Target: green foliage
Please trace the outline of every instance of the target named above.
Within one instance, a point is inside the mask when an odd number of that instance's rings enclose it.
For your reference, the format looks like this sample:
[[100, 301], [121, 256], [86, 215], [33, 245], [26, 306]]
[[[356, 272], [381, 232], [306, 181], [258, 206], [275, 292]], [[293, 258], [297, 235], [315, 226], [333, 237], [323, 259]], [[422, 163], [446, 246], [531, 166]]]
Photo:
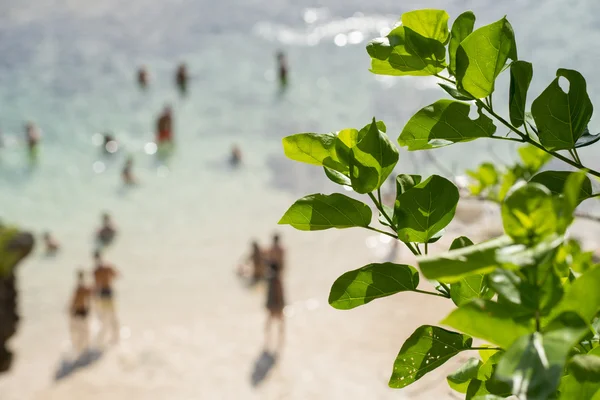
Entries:
[[341, 194], [334, 193], [330, 195], [316, 194], [307, 196], [295, 202], [284, 215], [279, 222], [279, 224], [288, 224], [299, 230], [321, 230], [333, 228], [367, 227], [371, 221], [372, 217], [371, 209], [363, 203]]
[[399, 195], [396, 201], [398, 205], [395, 211], [395, 221], [398, 227], [398, 237], [405, 242], [426, 243], [451, 222], [454, 215], [459, 198], [459, 194], [455, 185], [445, 178], [434, 175]]
[[[441, 323], [460, 332], [453, 332], [430, 324], [419, 327], [403, 344], [393, 366], [390, 387], [405, 388], [461, 352], [479, 350], [479, 357], [472, 357], [447, 378], [449, 386], [469, 400], [497, 400], [513, 395], [523, 399], [600, 399], [600, 269], [576, 241], [567, 235], [579, 203], [597, 197], [588, 174], [600, 179], [600, 173], [583, 165], [576, 149], [599, 142], [600, 134], [592, 135], [588, 128], [593, 111], [584, 79], [577, 71], [559, 69], [555, 80], [533, 102], [529, 113], [526, 100], [533, 77], [533, 64], [518, 60], [514, 31], [506, 18], [476, 29], [474, 13], [467, 11], [457, 18], [448, 32], [449, 15], [443, 10], [416, 10], [403, 14], [400, 23], [385, 37], [372, 40], [367, 46], [372, 72], [385, 75], [436, 76], [441, 89], [454, 100], [443, 99], [421, 109], [407, 121], [398, 138], [398, 143], [410, 151], [427, 150], [482, 138], [519, 142], [518, 161], [505, 165], [486, 162], [467, 172], [471, 183], [460, 191], [452, 181], [437, 175], [425, 177], [403, 173], [395, 174], [395, 204], [382, 204], [381, 187], [395, 169], [400, 155], [388, 135], [384, 122], [373, 120], [360, 130], [351, 128], [326, 134], [304, 133], [283, 138], [284, 153], [291, 159], [321, 167], [329, 180], [367, 195], [377, 210], [382, 230], [372, 226], [372, 209], [366, 204], [341, 194], [307, 196], [294, 203], [279, 222], [303, 230], [358, 227], [376, 231], [403, 242], [416, 257], [421, 274], [433, 283], [435, 291], [420, 290], [418, 269], [409, 265], [388, 263], [372, 264], [345, 273], [333, 283], [328, 302], [337, 309], [352, 309], [380, 298], [407, 291], [444, 298], [456, 306]], [[500, 206], [504, 235], [477, 244], [463, 236], [454, 240], [448, 251], [429, 254], [428, 244], [439, 240], [450, 223], [464, 189], [479, 199], [495, 202]], [[508, 116], [497, 115], [492, 100], [498, 75], [510, 68]], [[579, 172], [541, 170], [553, 158], [562, 161]], [[562, 90], [558, 80], [568, 81], [569, 89]], [[486, 343], [472, 348], [473, 337]]]
[[395, 388], [401, 388], [407, 386], [441, 365], [457, 354], [470, 348], [472, 344], [472, 338], [466, 335], [449, 331], [439, 327], [433, 326], [425, 325], [418, 328], [404, 343], [394, 363], [392, 375], [389, 382], [389, 386]]
[[496, 128], [492, 120], [481, 112], [476, 120], [472, 120], [469, 116], [471, 105], [460, 101], [443, 100], [438, 101], [418, 111], [406, 124], [398, 140], [400, 145], [407, 147], [410, 151], [436, 148], [445, 146], [454, 143], [465, 142], [484, 137], [490, 137], [495, 133]]
[[[540, 141], [543, 146], [550, 150], [564, 150], [573, 149], [577, 141], [583, 134], [592, 116], [593, 106], [586, 90], [586, 82], [582, 75], [577, 71], [560, 68], [557, 72], [557, 77], [532, 104], [532, 114], [536, 124]], [[569, 81], [569, 90], [566, 94], [558, 83], [561, 76]]]
[[381, 264], [370, 264], [356, 270], [347, 272], [338, 278], [333, 285], [329, 297], [329, 303], [335, 308], [345, 310], [351, 309], [365, 304], [379, 298], [389, 296], [404, 291], [414, 291], [417, 287], [419, 283], [419, 276], [417, 271], [414, 267], [407, 265], [388, 263]]

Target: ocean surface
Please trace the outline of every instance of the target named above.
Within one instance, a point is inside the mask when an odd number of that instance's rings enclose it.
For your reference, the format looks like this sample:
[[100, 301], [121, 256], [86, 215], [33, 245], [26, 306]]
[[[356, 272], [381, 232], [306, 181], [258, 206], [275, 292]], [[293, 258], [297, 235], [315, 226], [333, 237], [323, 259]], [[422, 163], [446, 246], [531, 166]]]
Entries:
[[[276, 226], [279, 217], [295, 199], [309, 193], [335, 191], [319, 170], [288, 161], [282, 153], [281, 137], [298, 132], [325, 132], [366, 125], [373, 117], [384, 120], [394, 141], [409, 117], [420, 108], [444, 96], [434, 79], [377, 77], [368, 71], [367, 41], [390, 28], [402, 12], [418, 8], [445, 8], [453, 19], [464, 10], [474, 10], [479, 27], [507, 15], [516, 33], [519, 57], [534, 63], [534, 77], [529, 102], [553, 79], [557, 68], [576, 68], [585, 75], [592, 103], [600, 104], [600, 80], [598, 76], [600, 32], [597, 21], [600, 3], [592, 0], [505, 1], [277, 0], [176, 0], [168, 1], [6, 0], [0, 2], [0, 129], [6, 146], [0, 149], [0, 219], [38, 234], [50, 230], [64, 247], [56, 259], [44, 259], [40, 250], [23, 266], [20, 276], [23, 324], [14, 349], [23, 354], [14, 374], [0, 378], [0, 399], [54, 398], [45, 392], [55, 365], [68, 346], [64, 313], [77, 267], [91, 267], [92, 237], [103, 211], [110, 212], [121, 232], [106, 256], [122, 270], [123, 337], [155, 337], [162, 328], [176, 342], [180, 321], [200, 318], [192, 323], [246, 316], [233, 303], [260, 319], [257, 330], [262, 329], [261, 299], [247, 306], [232, 273], [254, 236], [267, 245], [271, 232], [278, 230], [296, 246], [295, 267], [301, 269], [305, 250], [317, 264], [319, 254], [338, 260], [341, 270], [359, 267], [342, 263], [344, 251], [363, 251], [367, 258], [374, 255], [361, 236], [345, 242], [345, 233], [301, 234]], [[431, 153], [456, 174], [485, 160], [511, 163], [513, 146], [481, 140]], [[338, 271], [321, 273], [327, 266], [311, 265], [309, 277], [296, 271], [293, 296], [309, 308], [326, 307], [326, 289]], [[159, 160], [153, 150], [155, 118], [167, 103], [173, 106], [176, 148], [169, 160]], [[441, 173], [424, 154], [401, 151], [397, 172]], [[24, 123], [34, 121], [42, 132], [38, 162], [30, 166], [24, 142]], [[275, 52], [287, 52], [291, 84], [282, 96], [278, 91], [275, 76]], [[181, 97], [174, 86], [175, 68], [185, 61], [191, 76], [188, 96]], [[136, 188], [124, 189], [119, 174], [127, 156], [134, 157], [134, 172], [140, 182]], [[101, 152], [98, 133], [111, 131], [119, 142], [119, 151], [108, 157]], [[495, 107], [505, 113], [509, 83], [506, 74], [499, 79]], [[149, 89], [140, 91], [135, 80], [136, 68], [145, 64], [150, 74]], [[226, 161], [234, 143], [243, 151], [243, 166], [232, 170]], [[581, 151], [586, 164], [600, 168], [593, 149]], [[341, 393], [349, 399], [365, 398], [341, 386], [326, 397]], [[145, 386], [152, 379], [145, 376], [131, 385]], [[597, 116], [589, 127], [594, 134], [600, 130]], [[381, 398], [398, 398], [386, 391]], [[237, 292], [230, 302], [230, 290]], [[385, 378], [375, 384], [385, 386]]]

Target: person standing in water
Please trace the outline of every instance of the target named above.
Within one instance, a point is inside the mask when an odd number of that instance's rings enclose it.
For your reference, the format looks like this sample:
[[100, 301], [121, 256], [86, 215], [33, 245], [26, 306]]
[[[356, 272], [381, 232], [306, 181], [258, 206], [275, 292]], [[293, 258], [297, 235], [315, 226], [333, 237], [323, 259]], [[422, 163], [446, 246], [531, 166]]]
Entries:
[[141, 66], [138, 71], [137, 73], [137, 77], [138, 85], [139, 85], [141, 89], [146, 89], [148, 84], [148, 74], [145, 66]]
[[286, 89], [288, 82], [288, 67], [287, 60], [285, 54], [281, 51], [277, 52], [278, 75], [280, 90], [282, 91]]
[[188, 77], [187, 68], [185, 64], [186, 63], [181, 63], [178, 67], [176, 74], [176, 84], [179, 89], [181, 94], [184, 95], [187, 93], [188, 83]]
[[105, 212], [102, 216], [102, 226], [97, 232], [96, 236], [97, 240], [102, 247], [110, 245], [114, 239], [116, 235], [117, 231], [115, 227], [109, 214]]
[[265, 348], [269, 348], [271, 340], [271, 326], [275, 320], [279, 323], [278, 345], [277, 348], [281, 348], [284, 338], [285, 325], [283, 312], [285, 304], [285, 299], [283, 286], [282, 282], [280, 265], [272, 260], [271, 259], [268, 265], [268, 270], [266, 278], [268, 283], [266, 304], [267, 314], [267, 318], [265, 328]]
[[85, 283], [83, 270], [79, 270], [77, 273], [77, 283], [69, 309], [70, 319], [70, 326], [72, 346], [79, 355], [89, 347], [89, 322], [88, 318], [92, 291]]
[[232, 167], [236, 167], [240, 165], [242, 160], [242, 154], [241, 150], [237, 145], [233, 145], [231, 152], [230, 161], [230, 163]]
[[26, 140], [28, 148], [30, 159], [34, 160], [37, 156], [37, 149], [39, 144], [40, 136], [39, 131], [33, 122], [28, 122], [25, 127], [26, 133]]
[[284, 248], [280, 244], [280, 236], [277, 234], [273, 234], [273, 242], [271, 247], [268, 252], [268, 258], [269, 262], [273, 264], [277, 264], [277, 268], [280, 272], [284, 272], [285, 262], [285, 252]]
[[173, 142], [173, 130], [172, 115], [172, 111], [170, 106], [165, 106], [164, 110], [157, 120], [157, 145], [159, 145]]
[[133, 175], [132, 171], [133, 163], [133, 157], [129, 156], [126, 161], [125, 165], [122, 171], [122, 178], [125, 185], [132, 185], [136, 184], [136, 180]]
[[113, 282], [118, 276], [118, 272], [111, 266], [103, 262], [99, 251], [94, 252], [95, 267], [94, 272], [95, 290], [101, 327], [98, 337], [99, 342], [102, 342], [106, 336], [108, 330], [112, 331], [112, 342], [115, 343], [119, 341], [119, 325], [115, 310], [114, 299]]

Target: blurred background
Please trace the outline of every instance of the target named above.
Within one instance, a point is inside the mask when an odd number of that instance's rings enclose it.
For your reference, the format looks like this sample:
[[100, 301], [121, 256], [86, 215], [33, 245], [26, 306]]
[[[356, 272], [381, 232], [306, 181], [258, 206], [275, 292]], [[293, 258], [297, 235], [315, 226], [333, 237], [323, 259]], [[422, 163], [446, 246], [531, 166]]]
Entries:
[[[59, 399], [404, 399], [452, 398], [441, 371], [400, 392], [386, 387], [395, 357], [405, 339], [420, 323], [436, 323], [445, 313], [447, 304], [402, 294], [349, 312], [335, 311], [326, 303], [330, 285], [342, 272], [389, 257], [391, 244], [367, 231], [302, 233], [276, 223], [293, 201], [309, 193], [338, 191], [318, 169], [286, 160], [280, 138], [296, 132], [326, 132], [367, 125], [373, 116], [385, 122], [394, 141], [412, 113], [444, 96], [433, 78], [396, 78], [371, 75], [365, 45], [372, 38], [386, 34], [403, 12], [419, 8], [447, 9], [452, 22], [464, 10], [474, 10], [479, 27], [507, 15], [516, 33], [519, 58], [533, 62], [534, 74], [529, 103], [551, 82], [558, 67], [578, 69], [586, 78], [592, 103], [599, 104], [600, 80], [597, 76], [600, 2], [592, 1], [472, 0], [420, 1], [294, 0], [177, 0], [167, 1], [5, 0], [0, 2], [0, 221], [34, 235], [37, 245], [16, 271], [21, 321], [9, 347], [15, 353], [11, 371], [0, 375], [0, 400]], [[93, 358], [78, 364], [70, 342], [69, 314], [78, 268], [86, 271], [86, 282], [91, 285], [96, 233], [103, 213], [110, 213], [117, 235], [101, 256], [121, 273], [115, 284], [116, 311], [120, 324], [118, 345], [97, 346]], [[265, 351], [266, 283], [249, 287], [236, 270], [250, 255], [252, 239], [267, 249], [276, 231], [286, 251], [285, 296], [285, 342], [277, 352]], [[509, 145], [477, 141], [433, 151], [435, 158], [457, 174], [486, 160], [510, 163], [513, 152]], [[424, 154], [401, 151], [397, 171], [424, 175], [443, 172]], [[171, 106], [173, 149], [164, 155], [155, 144], [157, 120], [166, 105]], [[494, 103], [501, 114], [507, 113], [508, 77], [500, 77]], [[42, 234], [49, 231], [61, 248], [54, 256], [47, 256]], [[276, 52], [284, 52], [288, 83], [281, 90]], [[600, 162], [589, 146], [580, 152], [586, 164], [600, 168]], [[124, 165], [129, 158], [136, 185], [124, 184]], [[185, 63], [185, 92], [176, 81], [177, 67]], [[137, 72], [146, 69], [146, 88], [139, 86]], [[92, 336], [99, 329], [92, 313], [90, 320]], [[599, 132], [596, 117], [589, 130]], [[28, 142], [26, 123], [33, 122]]]

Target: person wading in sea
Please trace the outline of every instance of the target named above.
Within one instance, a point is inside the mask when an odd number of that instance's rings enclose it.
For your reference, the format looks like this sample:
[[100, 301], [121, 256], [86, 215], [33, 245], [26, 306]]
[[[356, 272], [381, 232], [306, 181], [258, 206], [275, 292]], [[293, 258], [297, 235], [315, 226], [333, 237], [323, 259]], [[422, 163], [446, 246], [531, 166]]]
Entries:
[[89, 317], [90, 303], [92, 291], [85, 283], [83, 270], [79, 270], [77, 273], [77, 283], [69, 309], [70, 319], [70, 328], [72, 345], [78, 355], [80, 354], [89, 347]]
[[117, 271], [112, 266], [105, 263], [102, 259], [100, 254], [97, 250], [94, 254], [95, 268], [93, 272], [95, 283], [95, 292], [101, 326], [98, 336], [98, 342], [101, 343], [104, 341], [108, 331], [112, 331], [112, 342], [117, 343], [119, 339], [119, 325], [115, 309], [114, 298], [113, 282], [119, 275]]

